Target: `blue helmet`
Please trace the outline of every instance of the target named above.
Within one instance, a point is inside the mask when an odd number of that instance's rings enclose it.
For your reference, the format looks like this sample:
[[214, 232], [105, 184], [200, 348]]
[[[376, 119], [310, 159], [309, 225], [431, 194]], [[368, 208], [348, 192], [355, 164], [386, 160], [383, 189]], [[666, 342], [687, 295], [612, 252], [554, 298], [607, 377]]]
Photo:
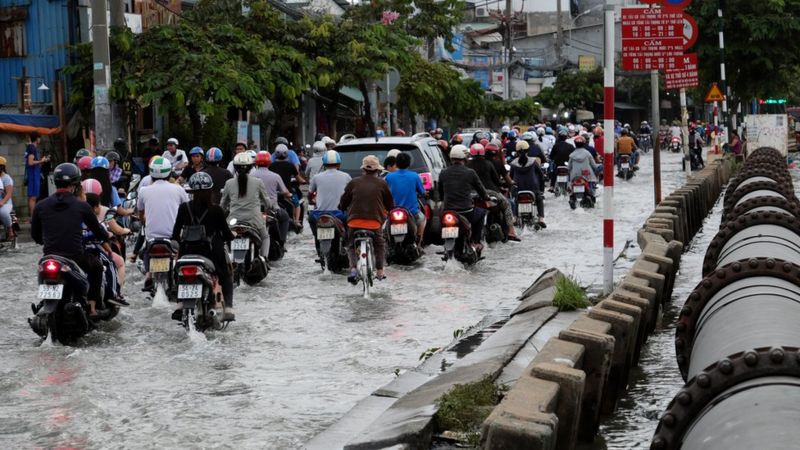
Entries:
[[108, 159], [102, 156], [97, 156], [91, 160], [91, 167], [92, 169], [96, 168], [109, 169], [109, 163]]
[[510, 130], [507, 135], [508, 138], [511, 139], [515, 139], [517, 138], [517, 134], [516, 130]]
[[323, 165], [337, 165], [341, 164], [341, 156], [337, 151], [333, 150], [329, 150], [324, 153], [322, 157], [322, 161]]
[[549, 126], [545, 128], [545, 134], [550, 135], [554, 134], [553, 133], [553, 129]]
[[204, 153], [202, 148], [198, 146], [196, 146], [192, 148], [189, 153], [190, 157], [192, 155], [198, 154], [203, 155]]
[[206, 153], [206, 160], [210, 162], [217, 162], [221, 161], [222, 157], [222, 152], [219, 148], [215, 147], [211, 147]]

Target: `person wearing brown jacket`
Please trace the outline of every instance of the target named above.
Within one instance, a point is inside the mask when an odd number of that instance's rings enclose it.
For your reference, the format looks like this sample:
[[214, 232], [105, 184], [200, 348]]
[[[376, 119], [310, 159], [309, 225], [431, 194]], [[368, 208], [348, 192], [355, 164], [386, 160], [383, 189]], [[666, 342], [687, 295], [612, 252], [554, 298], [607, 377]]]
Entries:
[[350, 265], [350, 273], [347, 280], [354, 284], [358, 282], [358, 273], [356, 267], [357, 260], [352, 240], [355, 231], [360, 229], [370, 231], [375, 234], [374, 242], [376, 271], [376, 279], [385, 279], [384, 270], [385, 244], [381, 230], [389, 211], [394, 207], [394, 203], [389, 186], [379, 175], [383, 169], [377, 157], [372, 155], [368, 155], [362, 159], [362, 176], [354, 179], [348, 183], [340, 200], [340, 209], [347, 212], [349, 242], [347, 248]]

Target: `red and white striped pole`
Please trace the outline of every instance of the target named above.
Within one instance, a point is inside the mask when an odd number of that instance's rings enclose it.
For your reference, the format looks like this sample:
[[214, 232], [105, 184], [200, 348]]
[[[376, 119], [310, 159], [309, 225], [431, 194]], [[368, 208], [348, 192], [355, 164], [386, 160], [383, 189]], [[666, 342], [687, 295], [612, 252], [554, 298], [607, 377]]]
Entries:
[[613, 261], [614, 227], [613, 188], [614, 180], [614, 134], [615, 110], [614, 106], [615, 88], [615, 66], [614, 57], [615, 43], [614, 32], [615, 28], [614, 17], [614, 6], [606, 3], [604, 13], [604, 25], [605, 35], [604, 58], [604, 172], [603, 211], [604, 215], [603, 226], [603, 269], [604, 277], [603, 290], [606, 295], [611, 293], [613, 289]]

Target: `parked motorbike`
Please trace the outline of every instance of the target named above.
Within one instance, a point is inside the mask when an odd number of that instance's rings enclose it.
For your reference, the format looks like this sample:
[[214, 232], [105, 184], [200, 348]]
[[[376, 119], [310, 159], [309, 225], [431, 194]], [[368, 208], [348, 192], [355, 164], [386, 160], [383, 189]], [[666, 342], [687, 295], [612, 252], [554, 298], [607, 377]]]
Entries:
[[568, 166], [558, 166], [556, 169], [556, 175], [555, 196], [558, 197], [562, 195], [567, 195], [568, 185], [569, 171]]
[[183, 256], [176, 262], [174, 271], [177, 287], [177, 300], [182, 306], [180, 315], [176, 314], [172, 317], [179, 320], [187, 331], [194, 330], [202, 332], [208, 329], [220, 330], [228, 326], [229, 322], [222, 322], [215, 308], [222, 293], [215, 293], [216, 282], [214, 278], [216, 270], [212, 261], [202, 256], [189, 254]]
[[242, 280], [249, 285], [253, 285], [266, 278], [268, 271], [268, 267], [267, 263], [261, 255], [260, 250], [262, 243], [261, 236], [258, 230], [246, 224], [238, 224], [236, 219], [231, 219], [229, 223], [232, 231], [237, 236], [229, 243], [233, 270], [234, 281], [238, 287]]
[[348, 268], [349, 264], [345, 247], [346, 231], [344, 224], [335, 216], [327, 214], [322, 214], [317, 221], [317, 225], [316, 238], [318, 242], [318, 257], [323, 270], [327, 268], [331, 272], [337, 272], [342, 270]]
[[630, 159], [630, 155], [620, 155], [620, 162], [618, 171], [617, 176], [625, 180], [630, 180], [634, 175], [634, 171], [631, 164]]
[[172, 275], [175, 261], [178, 251], [178, 244], [168, 239], [154, 239], [147, 242], [147, 251], [149, 258], [149, 270], [152, 275], [152, 286], [150, 290], [150, 295], [153, 299], [160, 287], [169, 300], [174, 300], [175, 296], [174, 283]]
[[441, 216], [441, 237], [444, 242], [444, 250], [443, 261], [447, 261], [454, 258], [462, 263], [466, 268], [476, 263], [481, 259], [481, 252], [474, 249], [470, 243], [471, 231], [471, 225], [467, 219], [456, 212], [452, 210], [444, 210]]
[[387, 256], [387, 260], [392, 263], [405, 264], [410, 264], [416, 261], [421, 256], [421, 252], [417, 242], [417, 231], [416, 218], [405, 208], [399, 207], [392, 210], [389, 215], [389, 219], [386, 223], [387, 244], [388, 248]]
[[571, 209], [576, 209], [578, 204], [579, 205], [584, 208], [593, 208], [595, 204], [595, 199], [593, 187], [588, 180], [588, 169], [582, 176], [574, 178], [571, 183], [571, 193], [569, 202]]

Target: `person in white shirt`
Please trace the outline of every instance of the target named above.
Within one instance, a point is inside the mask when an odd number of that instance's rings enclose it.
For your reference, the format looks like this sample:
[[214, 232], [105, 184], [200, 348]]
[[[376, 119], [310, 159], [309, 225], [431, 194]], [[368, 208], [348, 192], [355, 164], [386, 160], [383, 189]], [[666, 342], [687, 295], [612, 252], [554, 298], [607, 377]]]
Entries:
[[189, 160], [184, 150], [178, 149], [179, 141], [175, 138], [169, 138], [166, 145], [167, 150], [163, 153], [162, 157], [168, 161], [169, 161], [172, 166], [173, 170], [179, 173], [189, 164]]

